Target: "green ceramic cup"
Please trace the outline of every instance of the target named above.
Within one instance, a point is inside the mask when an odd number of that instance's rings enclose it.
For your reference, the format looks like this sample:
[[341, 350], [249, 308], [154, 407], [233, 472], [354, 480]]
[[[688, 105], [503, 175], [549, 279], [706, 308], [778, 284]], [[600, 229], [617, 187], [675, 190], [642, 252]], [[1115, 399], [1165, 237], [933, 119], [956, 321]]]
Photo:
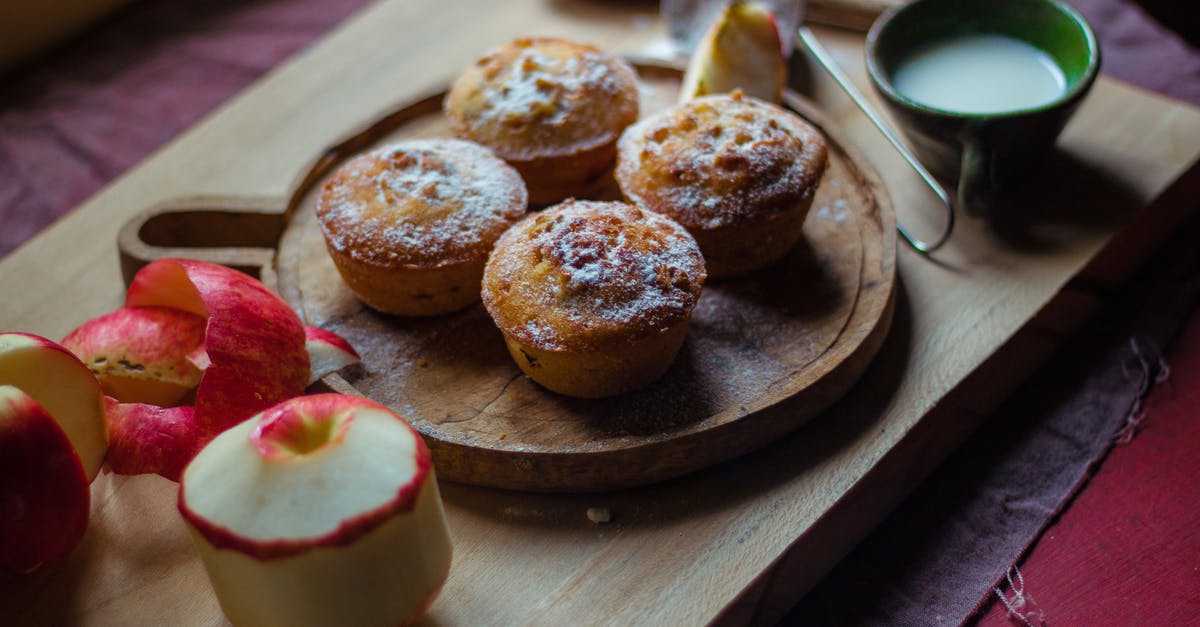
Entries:
[[[1100, 64], [1100, 46], [1089, 24], [1079, 13], [1059, 0], [915, 0], [887, 11], [875, 22], [868, 35], [866, 47], [867, 68], [871, 81], [910, 140], [910, 145], [927, 168], [946, 180], [958, 179], [958, 204], [973, 214], [993, 214], [999, 196], [1030, 178], [1044, 155], [1049, 152], [1062, 128], [1095, 81]], [[917, 52], [937, 42], [961, 35], [1000, 35], [1024, 41], [1048, 54], [1062, 72], [1066, 87], [1056, 99], [1043, 105], [993, 113], [963, 113], [924, 104], [898, 91], [893, 80], [897, 70]]]

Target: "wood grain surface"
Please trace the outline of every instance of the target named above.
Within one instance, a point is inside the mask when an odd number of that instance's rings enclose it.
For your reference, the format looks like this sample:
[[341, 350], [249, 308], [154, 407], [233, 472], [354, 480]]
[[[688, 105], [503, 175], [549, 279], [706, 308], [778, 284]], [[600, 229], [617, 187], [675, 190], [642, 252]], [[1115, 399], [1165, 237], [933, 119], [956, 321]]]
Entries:
[[[1129, 269], [1195, 199], [1200, 112], [1103, 78], [1064, 133], [1054, 160], [998, 223], [965, 218], [947, 249], [932, 261], [901, 248], [897, 256], [899, 283], [893, 327], [873, 365], [844, 399], [791, 435], [754, 453], [694, 474], [644, 488], [587, 495], [540, 495], [444, 483], [442, 489], [456, 555], [450, 578], [428, 619], [429, 624], [699, 623], [740, 617], [737, 599], [803, 592], [924, 475], [1048, 352], [1046, 326], [1029, 322], [1059, 312], [1065, 329], [1078, 318], [1073, 300], [1056, 298], [1081, 271], [1089, 281], [1110, 282]], [[652, 4], [523, 1], [510, 3], [391, 0], [376, 4], [276, 71], [0, 263], [0, 327], [60, 337], [84, 320], [120, 304], [123, 284], [115, 243], [120, 225], [144, 207], [183, 196], [283, 197], [310, 158], [360, 120], [373, 119], [400, 101], [436, 90], [481, 52], [519, 34], [549, 33], [591, 41], [618, 52], [634, 52], [660, 36]], [[174, 507], [176, 486], [155, 476], [126, 478], [104, 475], [93, 485], [93, 518], [83, 545], [59, 566], [0, 588], [0, 611], [11, 624], [221, 624], [225, 623]], [[937, 229], [937, 203], [831, 82], [798, 57], [793, 64], [794, 83], [870, 157], [889, 188], [899, 217], [913, 228]], [[865, 86], [860, 35], [826, 28], [818, 33], [861, 88]], [[608, 507], [613, 522], [593, 525], [584, 515], [588, 507]]]

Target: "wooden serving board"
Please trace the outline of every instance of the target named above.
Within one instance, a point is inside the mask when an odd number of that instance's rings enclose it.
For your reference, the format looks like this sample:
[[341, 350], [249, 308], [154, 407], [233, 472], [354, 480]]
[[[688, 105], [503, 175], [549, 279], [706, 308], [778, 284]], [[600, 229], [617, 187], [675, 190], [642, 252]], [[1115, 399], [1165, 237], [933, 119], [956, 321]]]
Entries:
[[[931, 260], [898, 248], [895, 317], [881, 350], [855, 387], [821, 415], [751, 455], [650, 486], [604, 493], [540, 494], [444, 483], [441, 487], [455, 552], [451, 575], [427, 624], [700, 624], [723, 619], [739, 623], [789, 606], [824, 574], [1010, 392], [1098, 300], [1091, 286], [1111, 286], [1200, 198], [1200, 111], [1102, 77], [1061, 137], [1058, 156], [1030, 188], [1031, 200], [1012, 209], [1028, 216], [1014, 230], [964, 216], [948, 246]], [[654, 3], [525, 0], [485, 1], [381, 0], [238, 97], [0, 263], [0, 326], [60, 338], [84, 320], [119, 307], [123, 291], [119, 257], [113, 242], [121, 225], [144, 207], [176, 197], [224, 195], [282, 198], [295, 186], [295, 174], [350, 127], [423, 93], [434, 93], [483, 51], [520, 35], [551, 34], [589, 41], [616, 52], [636, 52], [661, 37]], [[7, 624], [226, 625], [176, 509], [177, 486], [156, 476], [101, 476], [93, 485], [93, 516], [83, 544], [60, 565], [0, 587], [0, 612]], [[801, 57], [793, 58], [793, 84], [864, 151], [879, 172], [904, 223], [925, 236], [940, 228], [939, 204], [832, 81]], [[815, 31], [861, 90], [868, 92], [859, 33], [820, 28]], [[233, 245], [256, 248], [263, 224], [255, 217]], [[609, 508], [613, 522], [593, 525], [584, 514], [591, 506]]]
[[[128, 271], [160, 256], [200, 256], [271, 276], [277, 272], [277, 288], [307, 322], [339, 333], [355, 346], [365, 362], [345, 380], [336, 375], [326, 382], [335, 389], [360, 393], [386, 404], [409, 419], [430, 445], [439, 478], [478, 485], [527, 490], [570, 491], [609, 489], [656, 482], [735, 457], [778, 438], [826, 408], [855, 382], [880, 346], [890, 324], [895, 273], [895, 221], [889, 197], [878, 176], [812, 104], [789, 91], [786, 103], [821, 128], [829, 139], [830, 162], [806, 222], [804, 240], [782, 263], [746, 278], [708, 282], [694, 312], [688, 338], [674, 365], [663, 378], [643, 390], [603, 400], [577, 400], [547, 391], [524, 376], [508, 356], [501, 336], [481, 304], [455, 314], [428, 318], [405, 318], [380, 314], [362, 304], [345, 285], [329, 257], [314, 209], [321, 185], [347, 157], [405, 138], [452, 136], [441, 112], [442, 92], [398, 106], [323, 151], [286, 200], [256, 212], [246, 199], [211, 199], [192, 208], [187, 201], [153, 208], [133, 219], [118, 240]], [[637, 64], [642, 115], [654, 113], [676, 102], [681, 76], [677, 69], [645, 62]], [[267, 245], [282, 230], [277, 256], [264, 247], [249, 249], [229, 244], [252, 241]], [[613, 182], [600, 197], [621, 198]], [[786, 402], [787, 412], [768, 411]]]

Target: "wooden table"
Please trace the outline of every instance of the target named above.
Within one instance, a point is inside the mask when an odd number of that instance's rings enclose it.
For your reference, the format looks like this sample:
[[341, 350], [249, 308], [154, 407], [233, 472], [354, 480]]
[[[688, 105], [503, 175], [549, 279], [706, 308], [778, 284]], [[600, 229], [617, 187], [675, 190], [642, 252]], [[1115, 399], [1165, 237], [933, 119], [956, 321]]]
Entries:
[[[699, 623], [785, 605], [803, 593], [952, 449], [1095, 305], [1088, 290], [1117, 281], [1191, 207], [1200, 187], [1195, 165], [1200, 148], [1200, 111], [1102, 78], [1060, 142], [1062, 152], [1022, 206], [1030, 225], [1019, 232], [964, 218], [950, 246], [934, 262], [902, 249], [899, 256], [900, 293], [894, 327], [875, 366], [845, 400], [798, 432], [745, 458], [664, 484], [618, 493], [562, 496], [522, 494], [446, 484], [442, 486], [456, 552], [452, 576], [428, 621], [454, 624]], [[390, 0], [373, 6], [258, 83], [83, 205], [80, 209], [0, 263], [0, 310], [0, 329], [33, 331], [58, 339], [83, 320], [118, 306], [123, 295], [114, 239], [121, 224], [140, 209], [168, 199], [199, 194], [281, 196], [305, 162], [345, 131], [398, 102], [441, 86], [483, 51], [517, 35], [547, 33], [592, 41], [614, 51], [635, 52], [660, 35], [652, 5], [574, 1], [448, 2]], [[107, 474], [93, 485], [94, 517], [84, 544], [64, 565], [0, 589], [4, 616], [28, 622], [111, 624], [212, 624], [224, 621], [174, 508], [174, 485], [156, 477], [117, 478]], [[933, 199], [831, 82], [796, 66], [796, 84], [840, 123], [884, 175], [901, 219], [930, 233], [939, 214]], [[819, 34], [862, 87], [861, 34], [820, 29]], [[593, 525], [584, 514], [589, 507], [608, 507], [614, 521]]]

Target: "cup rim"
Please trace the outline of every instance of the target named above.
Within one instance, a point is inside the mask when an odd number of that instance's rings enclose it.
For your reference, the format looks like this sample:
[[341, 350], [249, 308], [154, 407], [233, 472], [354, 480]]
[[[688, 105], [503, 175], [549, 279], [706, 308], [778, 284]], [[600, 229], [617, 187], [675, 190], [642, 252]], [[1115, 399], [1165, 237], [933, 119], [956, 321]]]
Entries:
[[917, 101], [898, 91], [887, 77], [876, 54], [879, 39], [883, 30], [898, 15], [921, 3], [923, 0], [915, 0], [888, 8], [874, 21], [866, 37], [864, 58], [866, 62], [868, 76], [875, 87], [897, 103], [923, 113], [951, 119], [987, 119], [1013, 117], [1053, 109], [1080, 98], [1088, 91], [1098, 75], [1101, 62], [1101, 49], [1093, 28], [1080, 12], [1061, 0], [1045, 0], [1080, 26], [1085, 36], [1088, 50], [1088, 64], [1081, 78], [1054, 100], [1039, 105], [1018, 109], [990, 112], [964, 112], [940, 108]]

